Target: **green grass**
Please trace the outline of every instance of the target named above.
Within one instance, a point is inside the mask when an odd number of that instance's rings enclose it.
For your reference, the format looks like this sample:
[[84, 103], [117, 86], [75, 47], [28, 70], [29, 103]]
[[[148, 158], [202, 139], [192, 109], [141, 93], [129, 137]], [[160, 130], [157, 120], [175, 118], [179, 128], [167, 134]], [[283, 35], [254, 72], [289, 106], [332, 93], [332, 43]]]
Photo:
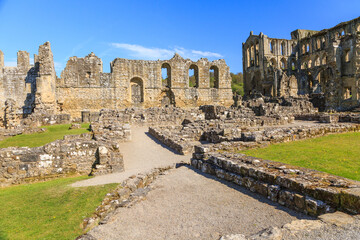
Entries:
[[286, 143], [274, 144], [268, 147], [248, 150], [241, 152], [248, 155], [289, 164], [317, 170], [344, 177], [355, 180], [360, 181], [360, 132], [351, 132], [353, 133], [335, 134], [317, 138]]
[[11, 146], [24, 147], [35, 147], [42, 146], [46, 144], [56, 140], [61, 139], [66, 135], [74, 135], [89, 132], [89, 124], [81, 124], [82, 129], [75, 129], [69, 130], [70, 124], [66, 124], [47, 126], [42, 127], [48, 129], [44, 132], [40, 133], [27, 134], [19, 135], [5, 139], [0, 142], [0, 148], [13, 147]]
[[88, 178], [86, 175], [81, 177], [64, 178], [53, 180], [46, 182], [21, 185], [0, 189], [0, 204], [1, 208], [0, 221], [0, 239], [73, 239], [83, 233], [80, 225], [85, 217], [89, 217], [104, 198], [106, 194], [116, 187], [118, 184], [111, 184], [100, 186], [73, 188], [68, 185], [76, 181]]

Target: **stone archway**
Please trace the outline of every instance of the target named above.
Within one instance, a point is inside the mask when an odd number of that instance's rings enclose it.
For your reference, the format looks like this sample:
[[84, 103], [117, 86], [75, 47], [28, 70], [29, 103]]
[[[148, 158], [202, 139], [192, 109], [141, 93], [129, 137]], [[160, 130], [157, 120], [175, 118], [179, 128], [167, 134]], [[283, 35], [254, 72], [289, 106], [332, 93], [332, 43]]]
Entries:
[[132, 104], [141, 104], [144, 100], [143, 83], [142, 79], [137, 77], [130, 79], [130, 82], [131, 100]]

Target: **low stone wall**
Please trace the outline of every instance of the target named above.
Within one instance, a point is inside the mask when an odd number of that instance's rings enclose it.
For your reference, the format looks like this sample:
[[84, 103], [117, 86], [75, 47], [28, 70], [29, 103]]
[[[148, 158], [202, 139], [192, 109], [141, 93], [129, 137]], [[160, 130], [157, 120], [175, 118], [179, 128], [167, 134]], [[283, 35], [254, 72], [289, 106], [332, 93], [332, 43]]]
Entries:
[[183, 155], [185, 155], [192, 152], [193, 150], [194, 145], [190, 144], [190, 142], [189, 141], [182, 138], [176, 139], [178, 138], [172, 138], [172, 137], [171, 133], [167, 132], [162, 132], [160, 128], [157, 128], [149, 127], [149, 134], [156, 138], [158, 140], [165, 145], [169, 147], [179, 153]]
[[204, 113], [197, 108], [192, 108], [186, 109], [174, 107], [155, 107], [151, 108], [144, 109], [140, 108], [127, 108], [123, 110], [102, 109], [99, 114], [86, 112], [85, 114], [86, 116], [82, 119], [92, 119], [93, 122], [110, 122], [117, 122], [123, 124], [127, 123], [133, 125], [153, 125], [157, 126], [162, 125], [178, 125], [182, 123], [186, 119], [197, 120], [201, 120], [205, 119]]
[[354, 181], [347, 179], [316, 171], [261, 159], [240, 154], [207, 152], [209, 149], [205, 146], [196, 146], [191, 163], [192, 166], [204, 172], [247, 188], [264, 196], [271, 200], [295, 210], [314, 216], [328, 212], [332, 212], [338, 209], [352, 213], [360, 214], [360, 182]]
[[250, 144], [245, 144], [245, 142], [255, 142], [260, 144], [250, 145], [255, 147], [265, 145], [268, 143], [293, 141], [321, 136], [333, 133], [339, 133], [355, 131], [360, 131], [360, 124], [346, 123], [319, 124], [307, 126], [301, 125], [289, 127], [270, 127], [246, 128], [242, 129], [235, 124], [220, 124], [215, 121], [207, 121], [207, 124], [192, 123], [187, 125], [172, 127], [174, 126], [152, 127], [149, 128], [149, 133], [161, 142], [181, 154], [186, 154], [192, 152], [195, 144], [199, 141], [206, 141], [210, 143], [225, 143], [217, 146], [222, 146], [229, 145], [230, 148], [237, 149], [249, 148]]
[[129, 124], [121, 124], [118, 122], [114, 121], [114, 122], [110, 121], [106, 122], [100, 121], [102, 122], [95, 122], [91, 123], [90, 127], [92, 131], [94, 134], [94, 139], [100, 141], [105, 141], [103, 142], [112, 141], [121, 142], [130, 141], [131, 139], [131, 129]]
[[39, 181], [60, 176], [76, 174], [100, 174], [123, 171], [124, 167], [123, 163], [123, 159], [116, 143], [102, 142], [93, 140], [91, 132], [80, 135], [73, 135], [65, 136], [63, 140], [58, 140], [45, 145], [41, 147], [27, 148], [29, 147], [12, 147], [0, 149], [0, 187], [27, 182]]
[[33, 128], [42, 126], [47, 125], [64, 124], [68, 124], [72, 122], [71, 116], [68, 114], [43, 114], [45, 113], [40, 114], [34, 113], [24, 118], [19, 126], [21, 127], [28, 128]]

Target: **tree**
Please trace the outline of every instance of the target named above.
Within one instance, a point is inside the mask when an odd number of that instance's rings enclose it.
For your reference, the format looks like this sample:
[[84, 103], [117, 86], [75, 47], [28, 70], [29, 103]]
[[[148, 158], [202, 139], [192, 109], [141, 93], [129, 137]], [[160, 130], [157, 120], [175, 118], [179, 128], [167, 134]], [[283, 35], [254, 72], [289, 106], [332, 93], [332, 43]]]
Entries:
[[244, 95], [243, 82], [243, 74], [241, 72], [234, 74], [235, 73], [230, 73], [232, 80], [231, 85], [233, 93], [235, 94], [235, 93], [242, 96]]

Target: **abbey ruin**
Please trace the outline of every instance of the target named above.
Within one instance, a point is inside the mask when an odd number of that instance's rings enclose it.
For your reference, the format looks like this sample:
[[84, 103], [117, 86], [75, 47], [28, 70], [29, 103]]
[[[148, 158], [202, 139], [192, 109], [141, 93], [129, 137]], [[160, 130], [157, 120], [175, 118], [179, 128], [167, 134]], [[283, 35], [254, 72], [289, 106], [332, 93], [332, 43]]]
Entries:
[[[210, 62], [206, 59], [202, 58], [195, 62], [188, 59], [184, 59], [176, 53], [171, 60], [146, 61], [117, 58], [111, 62], [111, 73], [104, 73], [102, 60], [92, 53], [83, 58], [71, 57], [61, 75], [61, 79], [56, 76], [53, 58], [49, 41], [40, 46], [38, 55], [34, 56], [35, 65], [30, 65], [29, 53], [25, 51], [19, 51], [17, 55], [17, 67], [10, 67], [4, 66], [4, 56], [0, 50], [0, 116], [5, 116], [0, 122], [4, 125], [9, 124], [9, 115], [16, 115], [11, 118], [22, 118], [34, 112], [43, 112], [53, 114], [70, 114], [72, 118], [81, 118], [81, 112], [97, 112], [103, 108], [114, 109], [121, 109], [127, 107], [141, 107], [145, 108], [165, 106], [192, 107], [208, 104], [218, 104], [230, 106], [232, 102], [231, 79], [229, 69], [224, 60], [217, 60]], [[194, 71], [195, 86], [189, 86], [189, 69]], [[162, 69], [166, 69], [167, 78], [162, 80]], [[214, 83], [210, 84], [210, 71], [214, 76]]]
[[[59, 78], [56, 74], [50, 42], [41, 45], [32, 65], [27, 51], [18, 51], [17, 67], [4, 66], [4, 56], [0, 50], [0, 140], [21, 134], [50, 132], [46, 125], [60, 124], [65, 127], [63, 138], [33, 147], [12, 147], [0, 148], [0, 188], [74, 175], [90, 175], [95, 177], [73, 183], [73, 188], [114, 183], [120, 184], [107, 194], [92, 214], [83, 219], [81, 226], [84, 234], [77, 238], [82, 240], [105, 239], [171, 239], [171, 235], [178, 239], [294, 239], [291, 234], [298, 234], [299, 225], [306, 234], [309, 227], [314, 225], [324, 229], [332, 227], [338, 232], [346, 230], [330, 221], [316, 219], [329, 215], [333, 218], [346, 213], [359, 215], [354, 221], [356, 235], [360, 232], [360, 182], [340, 174], [288, 164], [283, 157], [275, 161], [253, 156], [245, 150], [268, 147], [273, 144], [306, 140], [332, 134], [360, 132], [360, 116], [359, 111], [360, 83], [360, 17], [331, 28], [320, 31], [297, 30], [291, 33], [292, 40], [270, 38], [262, 33], [250, 36], [243, 45], [243, 60], [245, 97], [232, 94], [230, 69], [223, 59], [212, 61], [202, 58], [195, 62], [176, 54], [169, 60], [146, 61], [117, 58], [110, 63], [110, 73], [104, 73], [102, 60], [93, 53], [81, 58], [71, 56]], [[291, 222], [273, 216], [280, 210], [303, 219]], [[227, 234], [246, 229], [251, 228], [246, 237], [226, 238]], [[132, 234], [137, 234], [137, 222], [146, 226], [143, 236], [132, 238]], [[349, 160], [337, 158], [329, 159], [324, 165], [330, 162], [345, 166]], [[250, 200], [243, 201], [233, 192], [247, 194]], [[81, 128], [87, 132], [70, 135], [69, 131]], [[129, 212], [141, 204], [140, 211], [135, 214]], [[116, 222], [130, 216], [133, 221]], [[206, 229], [204, 235], [198, 235], [199, 229]], [[289, 154], [291, 158], [299, 153], [305, 149]], [[221, 191], [212, 188], [219, 183]], [[129, 233], [119, 228], [129, 227]], [[330, 148], [344, 150], [329, 144]], [[152, 230], [153, 237], [149, 236], [148, 229]], [[165, 221], [157, 224], [152, 223], [157, 220]], [[166, 216], [178, 211], [177, 215]], [[257, 221], [260, 214], [264, 219]], [[148, 220], [143, 216], [153, 216]], [[260, 203], [267, 206], [259, 208]], [[290, 238], [281, 238], [289, 234]], [[117, 237], [124, 233], [124, 238]]]
[[245, 94], [248, 96], [255, 93], [260, 93], [266, 96], [281, 97], [308, 95], [314, 104], [322, 110], [347, 110], [359, 105], [360, 87], [360, 17], [340, 24], [332, 28], [319, 31], [307, 30], [296, 30], [292, 32], [290, 40], [284, 39], [271, 38], [262, 33], [255, 35], [251, 32], [249, 37], [243, 45], [243, 61]]

